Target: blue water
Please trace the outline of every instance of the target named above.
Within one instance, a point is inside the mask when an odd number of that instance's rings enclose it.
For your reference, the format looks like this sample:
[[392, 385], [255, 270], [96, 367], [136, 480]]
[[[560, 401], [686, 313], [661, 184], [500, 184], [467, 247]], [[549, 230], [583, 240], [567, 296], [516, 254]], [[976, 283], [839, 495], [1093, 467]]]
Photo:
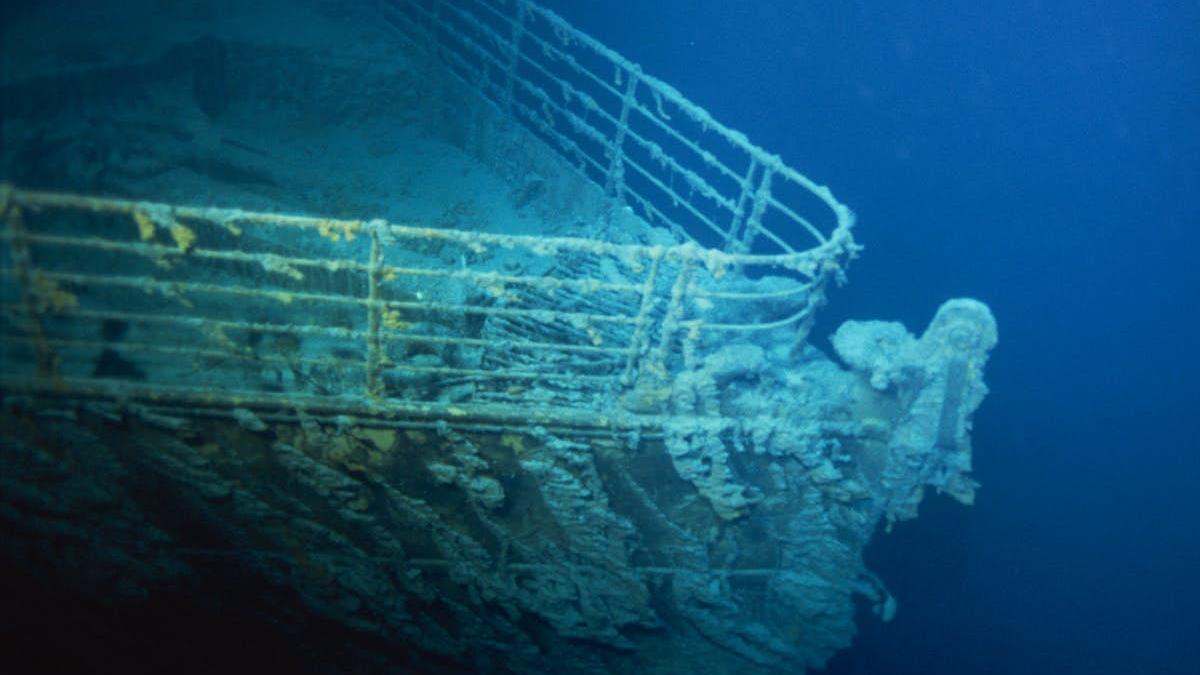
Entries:
[[945, 297], [970, 295], [990, 303], [1001, 326], [1001, 341], [987, 372], [992, 392], [977, 417], [974, 436], [980, 497], [969, 510], [941, 498], [926, 500], [921, 518], [875, 540], [867, 559], [901, 601], [900, 613], [890, 625], [864, 617], [856, 647], [834, 659], [829, 673], [1200, 673], [1200, 447], [1196, 433], [1200, 272], [1200, 5], [1194, 2], [962, 2], [902, 0], [887, 3], [810, 0], [701, 1], [557, 0], [545, 4], [679, 89], [801, 170], [827, 184], [860, 215], [856, 237], [868, 247], [850, 271], [850, 284], [834, 293], [817, 332], [829, 333], [843, 318], [895, 318], [919, 330]]

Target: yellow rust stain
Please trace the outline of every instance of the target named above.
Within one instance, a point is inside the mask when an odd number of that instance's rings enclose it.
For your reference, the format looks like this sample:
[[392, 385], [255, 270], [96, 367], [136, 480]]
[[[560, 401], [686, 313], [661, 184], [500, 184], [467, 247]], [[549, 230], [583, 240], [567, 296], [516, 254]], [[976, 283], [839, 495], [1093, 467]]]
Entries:
[[31, 283], [31, 290], [35, 300], [35, 310], [40, 313], [48, 311], [55, 313], [60, 313], [78, 308], [79, 302], [76, 295], [62, 288], [57, 281], [39, 272], [35, 272], [32, 276]]
[[359, 436], [375, 445], [379, 450], [390, 450], [396, 440], [396, 431], [391, 429], [371, 428], [358, 430]]
[[135, 209], [132, 213], [133, 219], [137, 225], [139, 236], [142, 241], [148, 241], [154, 238], [157, 226], [151, 217], [143, 211], [139, 209]]
[[184, 225], [177, 223], [173, 223], [170, 228], [170, 233], [176, 245], [182, 252], [186, 253], [194, 247], [198, 237], [192, 229]]
[[320, 220], [317, 225], [318, 232], [324, 238], [336, 243], [342, 241], [343, 239], [347, 242], [353, 241], [361, 228], [361, 223], [358, 221], [350, 221]]
[[500, 442], [501, 445], [510, 449], [517, 454], [523, 454], [526, 450], [524, 435], [513, 433], [506, 433], [501, 435]]
[[382, 322], [384, 327], [390, 330], [399, 331], [405, 331], [412, 327], [411, 322], [404, 321], [401, 317], [400, 311], [395, 309], [385, 308], [382, 312]]

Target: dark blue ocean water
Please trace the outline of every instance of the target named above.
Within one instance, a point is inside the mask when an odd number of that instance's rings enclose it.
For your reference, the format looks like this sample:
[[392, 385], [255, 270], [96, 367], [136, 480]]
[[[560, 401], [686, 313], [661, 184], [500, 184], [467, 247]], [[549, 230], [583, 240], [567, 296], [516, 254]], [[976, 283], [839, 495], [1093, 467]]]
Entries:
[[1193, 2], [1029, 2], [756, 0], [752, 2], [595, 0], [555, 0], [546, 4], [679, 90], [834, 191], [860, 215], [856, 237], [868, 247], [822, 314], [826, 335], [845, 317], [899, 319], [918, 331], [945, 297], [971, 295], [990, 303], [1000, 324], [1001, 341], [988, 368], [989, 395], [975, 421], [975, 451], [981, 492], [973, 509], [931, 497], [920, 518], [876, 539], [867, 557], [900, 600], [900, 613], [890, 625], [865, 617], [855, 648], [834, 658], [830, 673], [1200, 673], [1200, 444], [1197, 440], [1200, 304], [1200, 4]]

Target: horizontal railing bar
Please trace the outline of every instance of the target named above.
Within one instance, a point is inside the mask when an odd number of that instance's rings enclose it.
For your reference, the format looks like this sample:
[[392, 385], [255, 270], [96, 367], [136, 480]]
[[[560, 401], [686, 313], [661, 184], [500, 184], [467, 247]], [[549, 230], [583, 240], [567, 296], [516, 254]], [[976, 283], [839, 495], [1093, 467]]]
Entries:
[[[350, 260], [338, 260], [332, 261], [288, 256], [272, 253], [250, 253], [217, 249], [190, 248], [185, 251], [177, 247], [157, 244], [114, 241], [98, 237], [73, 237], [32, 233], [21, 234], [23, 241], [60, 246], [71, 246], [123, 252], [152, 259], [165, 256], [224, 260], [256, 264], [268, 271], [279, 272], [270, 268], [275, 265], [281, 265], [318, 268], [333, 272], [347, 270], [366, 273], [372, 271], [368, 264]], [[383, 264], [378, 269], [383, 276], [430, 277], [470, 280], [480, 286], [497, 283], [526, 285], [554, 290], [570, 288], [584, 292], [612, 291], [617, 292], [641, 293], [640, 286], [624, 283], [616, 283], [587, 278], [560, 279], [555, 277], [508, 275], [492, 272], [480, 272], [468, 269], [452, 270], [406, 267]], [[12, 240], [14, 234], [0, 231], [0, 240]]]
[[[513, 80], [545, 105], [551, 106], [571, 124], [573, 129], [603, 146], [611, 149], [611, 140], [600, 131], [554, 101], [547, 92], [522, 78]], [[595, 169], [602, 174], [606, 174], [608, 169], [575, 142], [561, 134], [542, 129], [542, 131], [567, 152], [585, 160]], [[451, 32], [451, 37], [456, 38], [464, 46], [464, 50], [475, 53], [478, 58], [488, 60], [494, 68], [503, 69], [507, 67], [469, 37]], [[545, 126], [545, 122], [540, 119], [534, 110], [519, 100], [513, 100], [506, 102], [518, 110], [538, 128]], [[478, 75], [480, 71], [458, 54], [448, 52], [442, 56], [451, 56], [460, 62], [458, 67]], [[503, 107], [505, 101], [499, 99], [500, 95], [481, 88], [480, 92], [498, 106]], [[479, 86], [464, 77], [464, 82], [471, 86]], [[498, 89], [498, 84], [488, 80], [487, 84]], [[458, 13], [459, 9], [450, 8]], [[572, 147], [576, 152], [570, 153]], [[610, 121], [616, 122], [606, 115]]]
[[[85, 349], [108, 349], [134, 351], [142, 350], [187, 356], [197, 356], [287, 365], [298, 364], [361, 369], [366, 367], [365, 361], [345, 359], [338, 357], [323, 358], [303, 357], [288, 357], [270, 354], [256, 354], [236, 351], [132, 341], [112, 342], [58, 338], [36, 338], [28, 335], [8, 334], [0, 335], [2, 339], [30, 343], [43, 342], [52, 346]], [[451, 367], [421, 367], [388, 361], [383, 364], [382, 372], [408, 373], [422, 375], [444, 375], [468, 378], [495, 379], [556, 380], [609, 383], [613, 380], [612, 376], [592, 375], [564, 372], [560, 369], [552, 372], [467, 369]]]
[[[365, 339], [366, 332], [347, 328], [301, 324], [278, 324], [217, 319], [176, 314], [149, 314], [121, 311], [93, 310], [77, 308], [69, 310], [69, 316], [73, 319], [86, 319], [99, 321], [114, 320], [132, 323], [182, 325], [198, 330], [209, 328], [230, 329], [257, 332], [311, 334], [330, 335], [344, 339], [357, 341]], [[15, 314], [26, 311], [23, 306], [5, 303], [0, 305], [0, 309]]]
[[[653, 155], [660, 155], [670, 166], [672, 171], [690, 181], [694, 180], [702, 185], [697, 190], [722, 207], [732, 212], [735, 207], [732, 200], [721, 195], [719, 190], [693, 171], [682, 164], [673, 156], [664, 152], [658, 144], [651, 141], [635, 130], [626, 126], [626, 137], [632, 139]], [[688, 140], [672, 128], [660, 122], [646, 111], [638, 104], [634, 104], [638, 109], [657, 122], [697, 155], [699, 160], [707, 165], [715, 166], [740, 185], [744, 180], [719, 160], [693, 142]], [[524, 60], [548, 77], [562, 84], [578, 98], [585, 96], [594, 102], [594, 98], [546, 70], [543, 66], [523, 53]], [[598, 104], [594, 107], [587, 108], [600, 114], [607, 120], [616, 126], [620, 124], [619, 120]], [[533, 84], [522, 78], [517, 80], [529, 89], [535, 88], [539, 92], [549, 95], [546, 90]], [[562, 114], [575, 116], [579, 124], [590, 126], [571, 112], [556, 104]], [[529, 33], [528, 37], [535, 39], [545, 45], [550, 45], [535, 35]], [[620, 98], [624, 95], [609, 87], [610, 91]], [[674, 192], [663, 190], [673, 195], [682, 198]], [[591, 74], [582, 68], [580, 72]], [[611, 149], [611, 141], [605, 145]], [[633, 162], [626, 156], [626, 161]]]
[[[749, 141], [745, 135], [724, 125], [712, 117], [709, 113], [686, 98], [675, 88], [650, 75], [643, 73], [638, 66], [585, 33], [579, 31], [555, 13], [534, 3], [517, 0], [524, 3], [526, 10], [539, 15], [552, 25], [614, 64], [621, 67], [627, 72], [637, 70], [639, 77], [648, 87], [667, 99], [703, 128], [713, 130], [736, 147], [742, 148], [752, 157], [764, 165], [773, 169], [778, 166], [787, 173], [789, 178], [798, 178], [802, 185], [813, 188], [820, 188], [816, 184], [784, 166], [778, 157], [767, 152]], [[828, 194], [827, 204], [837, 212], [841, 206]], [[824, 200], [826, 195], [814, 189]]]
[[792, 288], [776, 291], [754, 292], [740, 292], [712, 291], [698, 288], [694, 288], [689, 291], [689, 297], [698, 298], [710, 298], [734, 300], [754, 300], [775, 299], [795, 295], [811, 290], [813, 286], [809, 283], [798, 283]]
[[724, 137], [733, 145], [744, 148], [747, 152], [768, 164], [773, 156], [752, 143], [741, 133], [727, 127], [711, 117], [708, 113], [684, 97], [674, 88], [662, 81], [641, 71], [640, 67], [585, 33], [579, 31], [552, 11], [533, 3], [523, 2], [527, 11], [531, 11], [539, 15], [554, 27], [568, 34], [573, 38], [613, 64], [619, 66], [627, 72], [636, 70], [641, 80], [651, 88], [667, 98], [704, 128], [711, 128]]
[[755, 232], [769, 239], [787, 253], [795, 253], [795, 249], [784, 241], [768, 228], [764, 227], [760, 224], [755, 228]]
[[[354, 341], [366, 340], [368, 332], [354, 329], [304, 324], [279, 324], [216, 319], [173, 314], [160, 315], [98, 310], [71, 309], [70, 317], [98, 320], [113, 319], [131, 322], [150, 323], [165, 323], [188, 326], [198, 330], [211, 327], [227, 329], [279, 333], [317, 334], [332, 335]], [[473, 338], [438, 336], [400, 332], [389, 332], [385, 339], [392, 341], [484, 347], [494, 347], [501, 346], [507, 349], [585, 353], [609, 355], [626, 355], [629, 347], [602, 347], [598, 346], [525, 341], [498, 341]], [[15, 315], [25, 311], [24, 306], [2, 303], [0, 309], [11, 312]]]
[[673, 234], [693, 243], [698, 243], [685, 229], [659, 209], [653, 202], [639, 193], [632, 190], [627, 185], [623, 184], [622, 189], [622, 198], [625, 199], [625, 194], [637, 200], [629, 204], [631, 209], [635, 204], [656, 218], [667, 226]]
[[[635, 169], [660, 190], [665, 197], [682, 206], [698, 220], [719, 236], [726, 237], [726, 232], [713, 223], [696, 209], [692, 204], [663, 183], [647, 169], [626, 155], [623, 162]], [[687, 232], [675, 220], [668, 217], [656, 206], [656, 210], [664, 221], [682, 231]], [[606, 172], [607, 168], [602, 166], [585, 151], [580, 151], [598, 171]], [[634, 190], [626, 184], [624, 190], [629, 193], [636, 196], [643, 202], [649, 202], [650, 198]], [[546, 98], [546, 104], [555, 107], [561, 114], [571, 115], [570, 111], [565, 111], [556, 103]], [[512, 106], [521, 108], [525, 111], [531, 110], [520, 101], [514, 101]], [[569, 139], [562, 139], [556, 135], [555, 139], [565, 142]], [[532, 112], [525, 112], [526, 115], [533, 116]], [[630, 137], [637, 135], [629, 132]]]
[[808, 306], [788, 317], [772, 322], [760, 324], [731, 324], [707, 323], [696, 320], [685, 322], [679, 322], [683, 325], [698, 324], [697, 329], [701, 331], [724, 332], [750, 332], [762, 330], [769, 330], [784, 327], [794, 323], [812, 313], [812, 306]]
[[[624, 261], [642, 259], [647, 263], [657, 255], [669, 261], [703, 260], [714, 265], [773, 266], [794, 270], [804, 269], [816, 260], [833, 258], [830, 248], [854, 247], [847, 232], [839, 237], [833, 237], [823, 245], [795, 253], [773, 254], [735, 253], [703, 248], [691, 243], [668, 246], [611, 243], [574, 237], [542, 237], [527, 235], [504, 235], [467, 231], [400, 226], [385, 223], [388, 231], [399, 236], [444, 240], [467, 244], [472, 243], [495, 245], [505, 248], [522, 248], [540, 256], [552, 256], [563, 250], [578, 251], [595, 255], [609, 255]], [[208, 207], [178, 206], [154, 202], [138, 202], [116, 198], [98, 197], [17, 189], [6, 183], [0, 183], [0, 191], [7, 189], [12, 204], [37, 208], [60, 208], [131, 214], [134, 210], [147, 207], [169, 209], [175, 216], [217, 223], [237, 221], [271, 225], [306, 227], [362, 227], [362, 221], [334, 220], [303, 216], [272, 214]]]
[[644, 428], [662, 428], [663, 417], [630, 413], [617, 406], [597, 408], [574, 408], [538, 405], [520, 407], [482, 403], [417, 402], [399, 399], [381, 399], [377, 401], [356, 397], [321, 397], [234, 390], [221, 391], [205, 388], [174, 385], [153, 385], [100, 378], [85, 379], [62, 377], [51, 378], [17, 377], [0, 373], [0, 389], [42, 395], [71, 398], [136, 399], [160, 404], [193, 405], [249, 409], [290, 410], [330, 414], [364, 415], [385, 419], [428, 419], [453, 421], [507, 423], [527, 426], [556, 424], [568, 427], [616, 430], [632, 430]]
[[[768, 204], [774, 207], [790, 219], [804, 228], [821, 244], [825, 244], [828, 240], [824, 234], [807, 219], [801, 216], [789, 207], [781, 202], [773, 195], [769, 199]], [[768, 235], [773, 234], [766, 228], [760, 228], [759, 231]]]
[[[637, 71], [640, 81], [672, 102], [703, 128], [714, 130], [734, 146], [742, 149], [755, 160], [787, 179], [798, 184], [811, 192], [824, 202], [837, 215], [838, 229], [850, 227], [853, 219], [849, 209], [835, 199], [827, 187], [818, 184], [782, 162], [778, 156], [769, 153], [753, 143], [742, 133], [727, 127], [715, 119], [707, 112], [683, 96], [678, 90], [655, 77], [644, 73], [638, 66], [585, 33], [577, 30], [554, 12], [524, 0], [516, 0], [524, 3], [526, 10], [538, 14], [549, 23], [572, 37], [627, 73]], [[642, 112], [651, 119], [658, 117], [647, 111]], [[686, 139], [680, 139], [686, 143], [691, 143]]]
[[[663, 131], [692, 151], [704, 163], [714, 167], [736, 182], [741, 183], [744, 179], [723, 162], [683, 135], [677, 130], [666, 123], [639, 102], [635, 101], [634, 106], [643, 117], [651, 121]], [[567, 63], [576, 73], [584, 75], [613, 95], [618, 99], [623, 99], [624, 94], [587, 68], [580, 66], [575, 58], [535, 33], [526, 33], [526, 37], [535, 41], [545, 49], [555, 52], [559, 59]], [[549, 77], [562, 81], [546, 69], [523, 52], [521, 57], [527, 62], [536, 67]], [[644, 76], [640, 69], [633, 71], [622, 69], [626, 77], [635, 76], [640, 80]], [[649, 143], [636, 132], [630, 128], [627, 133], [634, 135], [644, 144]], [[608, 112], [603, 110], [610, 120], [615, 121]], [[580, 91], [573, 87], [572, 91]], [[740, 150], [745, 149], [734, 146]]]
[[636, 316], [613, 315], [596, 315], [579, 312], [566, 312], [555, 310], [490, 307], [440, 303], [382, 300], [376, 302], [387, 308], [445, 312], [452, 313], [456, 312], [494, 316], [521, 316], [548, 323], [557, 320], [562, 320], [569, 323], [578, 322], [587, 323], [592, 322], [625, 325], [636, 323]]
[[[512, 106], [512, 110], [522, 113], [527, 122], [549, 137], [549, 141], [557, 144], [564, 155], [582, 160], [602, 175], [607, 173], [607, 168], [573, 140], [563, 135], [541, 128], [547, 125], [532, 108], [517, 100], [512, 100], [507, 103]], [[440, 55], [453, 61], [448, 63], [449, 71], [467, 86], [472, 88], [503, 112], [505, 103], [500, 93], [491, 91], [499, 88], [499, 84], [488, 80], [484, 82], [474, 82], [466, 75], [455, 69], [457, 68], [479, 76], [480, 71], [469, 63], [465, 57], [454, 51], [445, 51]], [[602, 133], [581, 121], [577, 124], [590, 130], [593, 134], [584, 134], [605, 147], [609, 145]], [[454, 34], [464, 44], [476, 50], [480, 50], [470, 39]], [[480, 58], [491, 58], [493, 66], [500, 68], [502, 64], [484, 53]], [[579, 171], [582, 177], [595, 184], [596, 180], [583, 171]], [[549, 105], [557, 106], [551, 99], [539, 98]], [[516, 80], [524, 87], [528, 88], [531, 86], [523, 80]], [[544, 93], [537, 89], [530, 89], [536, 94]], [[569, 162], [574, 169], [579, 170], [573, 163]]]
[[[357, 235], [366, 226], [363, 221], [256, 212], [212, 207], [197, 207], [62, 193], [35, 191], [12, 188], [10, 197], [13, 204], [20, 206], [71, 208], [99, 212], [131, 214], [140, 209], [168, 208], [175, 218], [193, 219], [219, 224], [246, 222], [265, 225], [288, 226], [312, 229], [327, 228], [350, 231]], [[575, 237], [522, 235], [509, 235], [460, 230], [398, 225], [379, 220], [379, 224], [390, 234], [396, 237], [450, 241], [467, 245], [476, 244], [525, 249], [539, 256], [551, 256], [562, 250], [571, 250], [600, 255], [612, 255], [624, 258], [653, 257], [657, 247], [637, 244], [617, 244]]]
[[[732, 199], [723, 197], [718, 190], [693, 171], [680, 164], [673, 156], [662, 151], [660, 146], [644, 138], [634, 130], [626, 129], [626, 135], [637, 142], [652, 155], [659, 155], [669, 164], [672, 171], [681, 176], [690, 184], [699, 183], [695, 188], [702, 194], [732, 213], [736, 209]], [[611, 151], [611, 140], [558, 102], [544, 89], [523, 78], [516, 78], [517, 82], [545, 104], [553, 106], [560, 115], [572, 121], [574, 128], [585, 127], [594, 131], [599, 142]], [[691, 206], [689, 202], [626, 155], [625, 162], [636, 167], [661, 190], [676, 201], [687, 205], [693, 214], [722, 237], [726, 234]], [[548, 71], [540, 64], [526, 56], [525, 60], [549, 78], [563, 85], [578, 97], [583, 92]], [[702, 160], [707, 155], [702, 148], [679, 136]], [[619, 121], [598, 105], [593, 109], [615, 125], [619, 125]], [[499, 68], [504, 66], [489, 54], [484, 54], [479, 46], [475, 46], [481, 57], [491, 59], [494, 66]], [[722, 165], [730, 176], [741, 185], [744, 180]], [[545, 46], [554, 48], [534, 34], [528, 34], [529, 38], [537, 40]], [[465, 11], [447, 5], [449, 9], [463, 17]], [[473, 40], [466, 36], [457, 36], [466, 44], [474, 44]], [[479, 25], [478, 30], [492, 32], [489, 27]], [[624, 95], [610, 89], [618, 98]], [[504, 39], [499, 36], [493, 36], [497, 39]], [[713, 158], [714, 163], [720, 163]]]
[[[345, 415], [334, 416], [319, 414], [274, 412], [261, 412], [257, 416], [265, 422], [300, 424], [308, 420], [335, 427], [366, 428], [436, 431], [444, 424], [444, 420], [431, 421], [382, 419], [371, 417], [356, 417]], [[550, 424], [537, 429], [535, 425], [515, 424], [498, 425], [456, 422], [448, 427], [459, 432], [496, 434], [511, 433], [533, 434], [546, 432], [595, 438], [604, 438], [623, 443], [626, 439], [619, 436], [614, 437], [614, 431], [605, 429], [569, 428], [558, 427]], [[232, 410], [191, 406], [184, 410], [158, 405], [144, 405], [145, 409], [153, 413], [184, 415], [190, 418], [208, 417], [236, 420]], [[663, 435], [648, 428], [637, 432], [638, 439], [661, 439]]]
[[[716, 205], [732, 213], [736, 208], [735, 200], [722, 195], [719, 190], [694, 171], [682, 165], [671, 155], [666, 153], [659, 144], [643, 138], [641, 134], [631, 129], [627, 129], [626, 134], [627, 138], [634, 140], [654, 157], [659, 154], [670, 167], [673, 173], [681, 177], [700, 194], [706, 197]], [[677, 196], [682, 200], [682, 196], [672, 191], [670, 194]], [[744, 180], [738, 178], [739, 187]], [[626, 157], [626, 161], [633, 162]]]
[[486, 9], [499, 19], [508, 23], [510, 28], [514, 21], [512, 17], [506, 14], [499, 8], [495, 7], [492, 3], [487, 0], [475, 0], [476, 4]]
[[[364, 298], [297, 291], [267, 290], [184, 281], [163, 281], [148, 277], [130, 277], [72, 273], [38, 270], [37, 273], [51, 279], [77, 284], [91, 284], [126, 287], [155, 291], [170, 296], [185, 292], [220, 294], [267, 299], [287, 304], [296, 301], [307, 301], [425, 311], [501, 316], [522, 316], [545, 322], [553, 321], [610, 323], [624, 325], [636, 323], [636, 316], [612, 316], [552, 310], [478, 306], [428, 302], [413, 302], [389, 300], [371, 300]], [[2, 268], [0, 275], [13, 276], [14, 272], [7, 268]]]
[[[812, 193], [832, 210], [837, 220], [836, 230], [848, 229], [853, 224], [853, 214], [842, 204], [835, 199], [828, 188], [818, 184], [752, 143], [741, 133], [724, 126], [705, 111], [689, 101], [673, 87], [645, 73], [636, 65], [584, 33], [575, 29], [553, 12], [530, 3], [524, 3], [527, 9], [539, 15], [553, 28], [571, 36], [600, 56], [626, 75], [636, 74], [640, 81], [659, 96], [664, 96], [683, 111], [704, 129], [713, 129], [731, 144], [784, 179], [797, 184]], [[695, 153], [707, 164], [717, 167], [719, 171], [740, 184], [742, 177], [691, 140], [685, 137], [638, 101], [634, 104], [640, 114]], [[552, 51], [574, 72], [585, 76], [611, 95], [621, 100], [624, 94], [590, 70], [580, 65], [576, 59], [534, 31], [528, 29], [523, 37], [536, 41], [543, 49]], [[529, 58], [522, 49], [522, 57], [534, 65], [541, 66]], [[818, 242], [828, 238], [816, 230]], [[424, 8], [416, 7], [417, 11], [429, 16]], [[404, 17], [409, 26], [416, 24]], [[792, 211], [787, 217], [792, 218], [797, 214]], [[797, 219], [798, 223], [803, 225], [804, 219]], [[489, 6], [493, 12], [499, 11]]]
[[365, 364], [360, 361], [336, 358], [320, 359], [299, 356], [290, 358], [277, 355], [246, 353], [231, 349], [220, 350], [196, 346], [169, 345], [156, 343], [123, 340], [119, 342], [48, 337], [42, 338], [18, 334], [0, 335], [5, 340], [27, 343], [43, 343], [57, 347], [87, 350], [93, 349], [136, 352], [143, 351], [153, 351], [165, 354], [192, 356], [283, 364], [332, 365], [349, 368], [363, 368]]
[[[624, 162], [635, 169], [670, 198], [677, 205], [682, 206], [704, 225], [722, 238], [728, 236], [727, 232], [715, 224], [706, 216], [702, 214], [687, 200], [675, 193], [648, 170], [643, 167], [637, 162], [625, 155]], [[633, 193], [633, 190], [626, 184], [626, 190]]]
[[[577, 155], [585, 160], [600, 173], [607, 173], [607, 167], [585, 150], [575, 141], [561, 134], [553, 133], [544, 129], [539, 129], [543, 133], [547, 134], [552, 140], [565, 148], [568, 144], [578, 150]], [[546, 126], [537, 116], [537, 111], [516, 98], [510, 102], [514, 110], [519, 112], [539, 127]], [[560, 105], [548, 99], [543, 99], [546, 105], [551, 106], [561, 111]], [[601, 134], [601, 138], [593, 138], [593, 140], [608, 147], [607, 140]], [[578, 123], [591, 129], [586, 123], [579, 121]], [[496, 100], [495, 104], [500, 105]]]
[[[500, 35], [473, 15], [469, 15], [448, 2], [441, 5], [443, 11], [439, 13], [440, 23], [450, 34], [463, 35], [462, 30], [456, 30], [455, 26], [446, 19], [446, 10], [456, 13], [463, 24], [477, 31], [480, 36], [488, 41], [495, 47], [495, 51], [506, 52], [512, 50], [511, 37]], [[494, 62], [498, 64], [500, 72], [505, 72], [506, 65], [494, 60], [500, 57], [509, 55], [506, 53], [496, 54], [489, 50]]]
[[[626, 136], [632, 139], [653, 156], [661, 156], [673, 173], [680, 176], [697, 191], [732, 214], [736, 208], [733, 200], [724, 196], [701, 176], [681, 164], [671, 155], [664, 152], [660, 146], [631, 129], [626, 129]], [[591, 137], [611, 152], [611, 140], [573, 112], [561, 105], [544, 89], [523, 78], [515, 78], [517, 82], [545, 105], [549, 106], [569, 121], [577, 132], [587, 128], [592, 132]], [[649, 170], [626, 155], [623, 159], [629, 165], [635, 168], [667, 197], [677, 204], [681, 204], [704, 225], [721, 237], [727, 236], [726, 232], [692, 206], [690, 201], [666, 185]], [[637, 108], [647, 117], [654, 120], [692, 150], [704, 163], [717, 166], [740, 185], [744, 180], [709, 153], [677, 133], [673, 128], [661, 123], [653, 113], [636, 103]], [[451, 30], [451, 35], [475, 52], [479, 58], [490, 60], [494, 67], [503, 69], [503, 65], [468, 36], [455, 34]], [[523, 55], [524, 60], [551, 79], [563, 85], [582, 100], [581, 91], [547, 71], [541, 64]], [[580, 148], [582, 155], [591, 162], [597, 171], [605, 175], [609, 170]], [[597, 105], [593, 110], [615, 125], [620, 123], [610, 113]], [[513, 101], [512, 105], [520, 105], [529, 118], [538, 119], [526, 105]], [[466, 17], [464, 10], [446, 6], [466, 20], [475, 21], [472, 17]], [[530, 38], [551, 49], [555, 48], [534, 34], [528, 34]], [[563, 143], [568, 141], [559, 134], [550, 133], [556, 142]], [[477, 30], [491, 32], [489, 27], [478, 25]], [[783, 243], [782, 250], [791, 252], [791, 247]], [[671, 218], [668, 223], [680, 227]], [[782, 242], [777, 236], [771, 241]], [[639, 194], [634, 190], [627, 188], [630, 193]], [[466, 69], [471, 70], [470, 65], [462, 65]], [[623, 95], [609, 88], [617, 96]], [[504, 39], [494, 35], [493, 39]]]

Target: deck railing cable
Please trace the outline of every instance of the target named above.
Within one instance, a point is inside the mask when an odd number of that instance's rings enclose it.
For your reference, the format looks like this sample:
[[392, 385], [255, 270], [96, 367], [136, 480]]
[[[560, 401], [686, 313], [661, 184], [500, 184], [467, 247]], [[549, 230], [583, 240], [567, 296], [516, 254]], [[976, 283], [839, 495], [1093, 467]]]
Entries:
[[849, 250], [853, 214], [825, 189], [749, 141], [743, 134], [724, 125], [672, 87], [642, 71], [640, 67], [575, 28], [553, 12], [527, 0], [379, 0], [380, 13], [411, 46], [437, 58], [449, 72], [557, 150], [580, 173], [653, 224], [669, 228], [679, 236], [730, 252], [792, 253], [815, 248]]

